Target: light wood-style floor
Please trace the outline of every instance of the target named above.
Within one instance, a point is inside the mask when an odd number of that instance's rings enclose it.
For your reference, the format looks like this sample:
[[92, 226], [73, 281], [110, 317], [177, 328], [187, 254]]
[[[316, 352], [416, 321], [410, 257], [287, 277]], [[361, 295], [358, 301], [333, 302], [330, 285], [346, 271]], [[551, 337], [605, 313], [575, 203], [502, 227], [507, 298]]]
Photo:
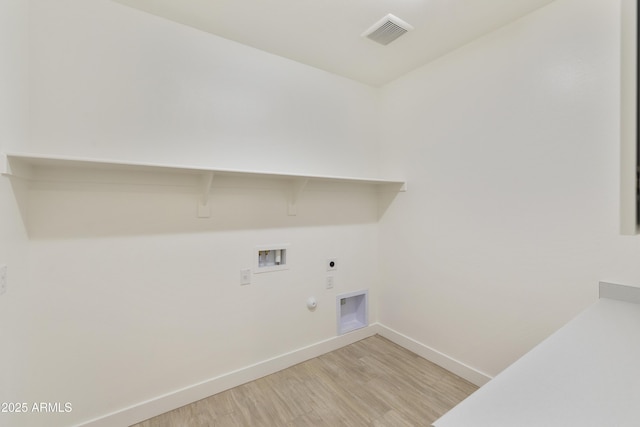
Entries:
[[376, 335], [268, 376], [215, 395], [143, 422], [131, 427], [197, 427], [314, 426], [336, 427], [381, 426], [400, 427], [428, 426], [443, 414], [477, 389], [476, 386], [380, 336]]

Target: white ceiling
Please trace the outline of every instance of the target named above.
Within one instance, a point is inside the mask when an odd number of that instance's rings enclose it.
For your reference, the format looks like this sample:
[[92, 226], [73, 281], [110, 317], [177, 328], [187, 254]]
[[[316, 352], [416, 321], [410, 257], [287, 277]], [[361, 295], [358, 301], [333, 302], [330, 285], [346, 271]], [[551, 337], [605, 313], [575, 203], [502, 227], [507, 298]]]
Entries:
[[[440, 56], [553, 1], [549, 0], [113, 0], [120, 3], [284, 57], [373, 86], [380, 86]], [[389, 12], [412, 25], [415, 29], [388, 45], [382, 46], [360, 35]]]

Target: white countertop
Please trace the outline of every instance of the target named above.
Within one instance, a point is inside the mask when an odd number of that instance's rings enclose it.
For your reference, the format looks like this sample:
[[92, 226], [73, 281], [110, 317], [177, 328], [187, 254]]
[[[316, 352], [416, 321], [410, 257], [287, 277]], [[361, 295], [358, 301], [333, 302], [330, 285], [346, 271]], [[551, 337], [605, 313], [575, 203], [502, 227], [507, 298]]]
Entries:
[[544, 341], [434, 423], [434, 427], [596, 427], [640, 427], [640, 304], [601, 297], [596, 303]]

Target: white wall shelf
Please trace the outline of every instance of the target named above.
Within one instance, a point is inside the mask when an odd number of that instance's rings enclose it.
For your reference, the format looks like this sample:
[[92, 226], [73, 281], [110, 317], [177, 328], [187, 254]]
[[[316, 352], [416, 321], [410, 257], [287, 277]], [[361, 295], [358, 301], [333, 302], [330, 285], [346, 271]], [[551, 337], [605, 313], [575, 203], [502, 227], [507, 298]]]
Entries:
[[[373, 178], [299, 174], [282, 172], [211, 168], [192, 166], [115, 161], [111, 160], [18, 153], [6, 153], [0, 156], [0, 171], [2, 175], [32, 181], [41, 181], [56, 180], [50, 175], [41, 171], [51, 169], [71, 171], [82, 171], [101, 175], [108, 173], [113, 181], [114, 174], [119, 176], [116, 183], [149, 184], [149, 178], [154, 177], [157, 185], [176, 185], [172, 177], [187, 176], [190, 180], [182, 180], [181, 185], [193, 185], [199, 196], [197, 216], [204, 218], [209, 217], [211, 212], [210, 199], [212, 185], [217, 177], [237, 177], [281, 181], [290, 187], [287, 210], [289, 215], [297, 215], [297, 203], [309, 182], [314, 181], [368, 185], [377, 187], [379, 191], [398, 192], [406, 191], [405, 181]], [[145, 182], [140, 182], [140, 174], [146, 178]], [[74, 178], [80, 181], [84, 178]]]

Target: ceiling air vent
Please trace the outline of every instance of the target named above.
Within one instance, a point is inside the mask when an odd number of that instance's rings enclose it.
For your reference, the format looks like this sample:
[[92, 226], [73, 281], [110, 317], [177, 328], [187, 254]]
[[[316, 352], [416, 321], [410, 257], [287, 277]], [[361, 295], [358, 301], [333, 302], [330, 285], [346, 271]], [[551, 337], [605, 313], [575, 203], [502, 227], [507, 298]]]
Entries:
[[412, 26], [402, 20], [391, 14], [388, 14], [361, 35], [383, 45], [387, 45], [409, 31], [414, 29]]

